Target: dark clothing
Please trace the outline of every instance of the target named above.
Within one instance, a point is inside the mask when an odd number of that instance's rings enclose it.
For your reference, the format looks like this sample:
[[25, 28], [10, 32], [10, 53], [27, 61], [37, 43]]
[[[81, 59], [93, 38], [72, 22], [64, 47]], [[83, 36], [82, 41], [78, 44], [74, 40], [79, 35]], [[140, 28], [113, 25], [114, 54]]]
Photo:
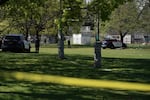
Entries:
[[38, 38], [36, 38], [35, 43], [35, 51], [38, 52], [39, 52], [40, 43], [40, 39]]
[[35, 47], [39, 47], [40, 45], [40, 40], [38, 38], [35, 42]]
[[66, 41], [68, 42], [68, 48], [71, 48], [70, 41], [71, 40]]

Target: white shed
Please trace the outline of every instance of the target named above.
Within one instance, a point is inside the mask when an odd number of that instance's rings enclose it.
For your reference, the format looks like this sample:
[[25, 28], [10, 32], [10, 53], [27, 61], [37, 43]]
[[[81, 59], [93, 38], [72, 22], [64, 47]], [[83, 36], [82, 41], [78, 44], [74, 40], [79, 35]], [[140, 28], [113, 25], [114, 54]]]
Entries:
[[91, 40], [91, 33], [92, 33], [89, 26], [83, 26], [81, 29], [81, 33], [79, 34], [73, 34], [73, 44], [80, 44], [81, 45], [90, 44]]

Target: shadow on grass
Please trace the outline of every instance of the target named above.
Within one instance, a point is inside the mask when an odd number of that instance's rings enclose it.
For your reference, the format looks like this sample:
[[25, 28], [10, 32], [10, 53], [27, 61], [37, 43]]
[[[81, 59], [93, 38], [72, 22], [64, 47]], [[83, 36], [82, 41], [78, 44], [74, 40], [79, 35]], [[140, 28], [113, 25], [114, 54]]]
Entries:
[[[86, 78], [91, 79], [97, 79], [114, 80], [135, 82], [144, 83], [150, 83], [150, 79], [149, 78], [150, 74], [149, 69], [150, 71], [149, 64], [150, 60], [148, 59], [136, 59], [106, 58], [102, 58], [102, 67], [101, 69], [97, 69], [93, 68], [93, 57], [89, 56], [77, 55], [66, 55], [67, 59], [61, 60], [57, 57], [57, 55], [46, 54], [26, 53], [1, 53], [0, 56], [0, 71], [6, 72], [13, 71], [17, 71], [37, 73], [43, 74], [58, 75], [70, 77]], [[0, 84], [0, 99], [3, 100], [24, 100], [28, 99], [33, 100], [85, 100], [147, 100], [150, 96], [149, 94], [141, 92], [135, 91], [124, 91], [114, 90], [102, 89], [88, 88], [69, 86], [54, 84], [39, 83], [31, 82], [19, 81], [11, 79], [1, 79]]]

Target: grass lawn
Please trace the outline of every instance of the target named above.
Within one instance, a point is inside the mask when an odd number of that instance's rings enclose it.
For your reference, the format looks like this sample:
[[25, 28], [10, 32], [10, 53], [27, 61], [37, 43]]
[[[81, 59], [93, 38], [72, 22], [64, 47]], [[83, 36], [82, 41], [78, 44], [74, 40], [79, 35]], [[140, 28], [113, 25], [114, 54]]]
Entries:
[[[97, 88], [85, 87], [71, 86], [59, 84], [40, 82], [23, 80], [19, 80], [9, 77], [6, 73], [4, 77], [1, 73], [22, 72], [33, 73], [43, 75], [58, 75], [60, 76], [71, 77], [88, 79], [105, 80], [109, 80], [125, 82], [141, 83], [146, 84], [150, 84], [150, 49], [113, 49], [115, 50], [108, 49], [102, 50], [102, 68], [93, 68], [93, 62], [94, 64], [93, 58], [94, 48], [65, 48], [65, 55], [66, 59], [60, 60], [57, 56], [57, 48], [41, 48], [39, 54], [35, 53], [18, 53], [0, 52], [0, 100], [149, 100], [150, 96], [150, 92], [146, 92], [131, 90], [121, 90], [115, 89]], [[31, 50], [34, 51], [34, 49]]]

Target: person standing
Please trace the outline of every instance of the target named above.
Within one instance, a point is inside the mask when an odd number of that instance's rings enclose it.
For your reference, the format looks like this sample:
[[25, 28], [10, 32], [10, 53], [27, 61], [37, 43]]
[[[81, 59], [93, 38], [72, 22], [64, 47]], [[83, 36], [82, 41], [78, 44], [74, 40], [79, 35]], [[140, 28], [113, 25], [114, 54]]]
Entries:
[[67, 43], [68, 41], [68, 48], [71, 48], [70, 39], [68, 39]]
[[40, 40], [39, 36], [36, 36], [35, 41], [35, 52], [38, 53], [39, 53], [40, 41]]

